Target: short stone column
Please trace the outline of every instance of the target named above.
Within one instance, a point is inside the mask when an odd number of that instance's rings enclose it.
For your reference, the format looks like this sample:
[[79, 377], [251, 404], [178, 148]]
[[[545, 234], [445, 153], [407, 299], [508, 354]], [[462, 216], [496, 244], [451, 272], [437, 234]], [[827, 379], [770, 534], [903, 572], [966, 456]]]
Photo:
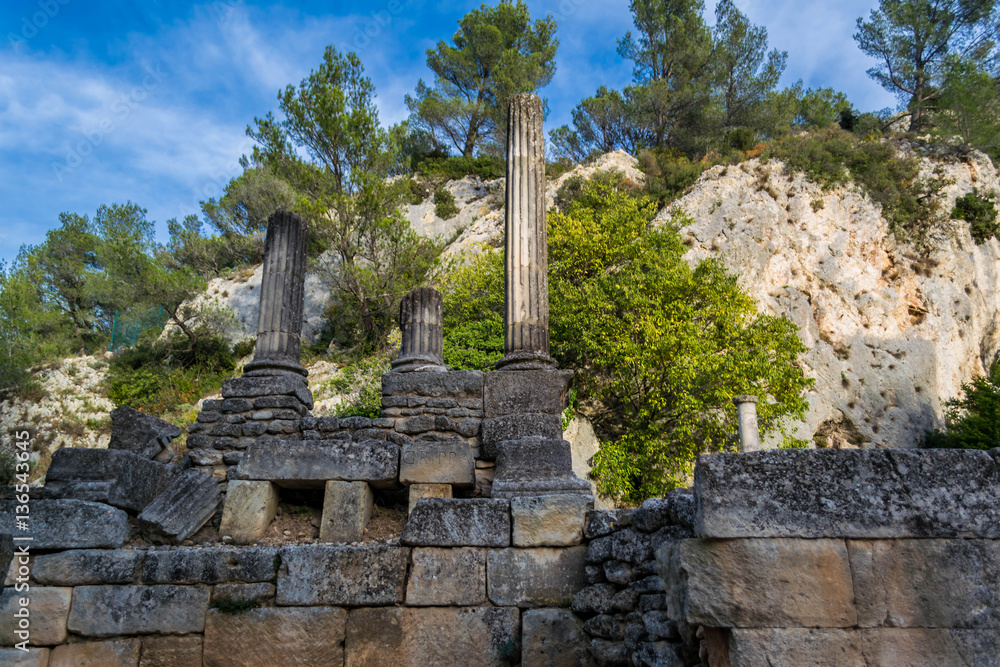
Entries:
[[394, 372], [410, 372], [417, 371], [443, 372], [448, 370], [443, 361], [443, 298], [438, 290], [428, 287], [422, 287], [413, 290], [402, 299], [400, 305], [400, 327], [402, 335], [400, 352], [396, 360], [391, 363]]
[[270, 216], [267, 232], [260, 297], [257, 337], [253, 362], [246, 365], [244, 375], [294, 375], [305, 377], [307, 372], [300, 362], [301, 350], [300, 339], [303, 315], [307, 228], [304, 220], [296, 214], [285, 211], [278, 211]]
[[736, 406], [737, 410], [739, 437], [742, 452], [754, 452], [762, 449], [760, 441], [757, 414], [758, 397], [751, 395], [733, 397], [733, 402]]
[[505, 210], [505, 356], [497, 364], [497, 369], [512, 370], [550, 368], [556, 364], [549, 354], [546, 209], [545, 202], [545, 170], [542, 102], [538, 96], [526, 93], [514, 96], [508, 108], [507, 160]]

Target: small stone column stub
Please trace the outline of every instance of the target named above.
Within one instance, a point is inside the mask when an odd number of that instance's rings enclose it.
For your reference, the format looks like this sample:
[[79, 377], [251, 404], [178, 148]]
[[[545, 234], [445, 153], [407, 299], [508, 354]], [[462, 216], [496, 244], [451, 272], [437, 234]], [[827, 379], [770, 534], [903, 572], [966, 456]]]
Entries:
[[757, 414], [758, 397], [751, 395], [733, 397], [733, 402], [736, 406], [737, 412], [740, 446], [743, 453], [758, 451], [762, 449], [760, 441]]
[[507, 153], [505, 211], [505, 356], [496, 365], [497, 369], [516, 370], [553, 368], [556, 363], [549, 354], [547, 259], [547, 237], [545, 199], [545, 170], [542, 102], [538, 96], [526, 93], [515, 96], [511, 101], [508, 110]]
[[300, 338], [303, 318], [307, 228], [304, 219], [293, 213], [279, 210], [270, 216], [267, 230], [261, 287], [257, 336], [253, 361], [246, 365], [244, 375], [254, 376], [285, 375], [305, 377], [308, 371], [300, 363], [301, 349]]
[[400, 301], [400, 327], [402, 335], [400, 352], [396, 360], [392, 361], [392, 371], [397, 372], [443, 372], [448, 370], [443, 361], [443, 297], [438, 290], [428, 287], [422, 287], [413, 290]]

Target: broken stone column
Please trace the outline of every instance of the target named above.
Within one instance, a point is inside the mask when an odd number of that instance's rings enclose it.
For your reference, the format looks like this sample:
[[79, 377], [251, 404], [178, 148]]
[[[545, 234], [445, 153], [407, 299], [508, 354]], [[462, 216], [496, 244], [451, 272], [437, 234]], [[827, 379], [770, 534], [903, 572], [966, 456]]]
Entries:
[[305, 377], [308, 373], [300, 363], [301, 348], [300, 341], [303, 313], [307, 230], [305, 221], [296, 214], [279, 210], [270, 216], [267, 231], [260, 297], [257, 337], [253, 362], [246, 365], [244, 375], [289, 375]]
[[750, 395], [734, 397], [733, 402], [737, 408], [738, 427], [739, 437], [742, 452], [754, 452], [762, 449], [760, 441], [757, 414], [758, 397]]
[[505, 356], [497, 364], [498, 369], [513, 370], [550, 368], [556, 365], [549, 353], [546, 208], [545, 203], [545, 170], [542, 102], [537, 95], [525, 93], [511, 99], [508, 112], [507, 157], [505, 212]]
[[422, 287], [413, 290], [402, 299], [400, 305], [400, 326], [402, 335], [401, 348], [397, 359], [391, 363], [394, 372], [409, 372], [418, 371], [443, 372], [448, 370], [443, 361], [443, 298], [438, 290], [428, 287]]

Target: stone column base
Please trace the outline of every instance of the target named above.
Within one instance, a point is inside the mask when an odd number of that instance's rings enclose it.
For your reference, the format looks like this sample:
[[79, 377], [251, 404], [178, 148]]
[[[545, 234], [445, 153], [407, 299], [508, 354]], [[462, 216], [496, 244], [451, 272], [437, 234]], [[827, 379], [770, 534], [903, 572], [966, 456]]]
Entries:
[[539, 496], [558, 494], [571, 494], [592, 495], [590, 483], [577, 477], [572, 469], [571, 444], [566, 440], [531, 437], [517, 440], [510, 440], [500, 443], [497, 456], [496, 473], [492, 487], [492, 498], [505, 498]]

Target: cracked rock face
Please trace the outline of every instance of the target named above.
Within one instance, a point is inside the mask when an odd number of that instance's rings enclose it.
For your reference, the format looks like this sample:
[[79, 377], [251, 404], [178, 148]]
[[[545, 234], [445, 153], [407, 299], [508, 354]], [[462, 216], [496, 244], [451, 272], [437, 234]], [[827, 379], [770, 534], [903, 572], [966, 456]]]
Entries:
[[[855, 185], [826, 191], [773, 160], [765, 165], [753, 159], [741, 165], [709, 169], [689, 193], [659, 215], [658, 221], [665, 224], [676, 211], [684, 211], [693, 221], [680, 229], [692, 263], [717, 255], [767, 314], [786, 316], [800, 327], [799, 335], [809, 350], [802, 357], [803, 368], [817, 383], [807, 394], [810, 407], [805, 420], [795, 424], [795, 436], [807, 439], [817, 436], [831, 447], [916, 447], [926, 430], [942, 426], [942, 402], [957, 395], [962, 383], [986, 372], [1000, 350], [1000, 244], [994, 239], [976, 246], [964, 221], [951, 221], [947, 226], [952, 232], [933, 241], [937, 249], [924, 259], [911, 247], [896, 243], [878, 209]], [[974, 152], [968, 162], [924, 163], [924, 172], [939, 167], [940, 174], [955, 181], [943, 191], [942, 212], [951, 212], [955, 198], [975, 188], [994, 196], [1000, 189], [996, 170], [986, 157]]]

